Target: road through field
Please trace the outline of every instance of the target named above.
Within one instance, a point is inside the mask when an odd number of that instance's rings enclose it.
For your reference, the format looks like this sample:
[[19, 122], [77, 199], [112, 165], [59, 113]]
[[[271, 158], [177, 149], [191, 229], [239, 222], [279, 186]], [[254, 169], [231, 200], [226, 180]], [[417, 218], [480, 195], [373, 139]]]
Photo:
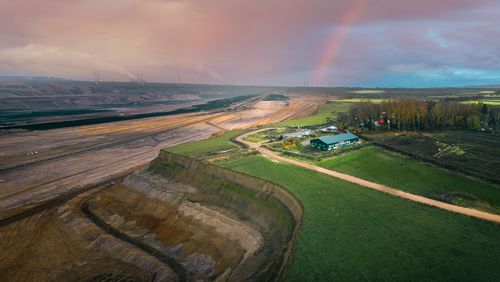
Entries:
[[251, 148], [270, 158], [287, 163], [325, 174], [334, 177], [368, 188], [402, 198], [423, 204], [439, 208], [445, 210], [497, 223], [500, 223], [500, 215], [493, 214], [469, 208], [454, 205], [417, 195], [409, 193], [383, 185], [369, 181], [350, 175], [327, 169], [311, 164], [281, 156], [277, 153], [262, 147], [260, 143], [255, 143], [243, 140], [243, 138], [247, 136], [262, 131], [270, 129], [268, 128], [258, 130], [246, 133], [237, 137], [236, 140], [245, 144]]

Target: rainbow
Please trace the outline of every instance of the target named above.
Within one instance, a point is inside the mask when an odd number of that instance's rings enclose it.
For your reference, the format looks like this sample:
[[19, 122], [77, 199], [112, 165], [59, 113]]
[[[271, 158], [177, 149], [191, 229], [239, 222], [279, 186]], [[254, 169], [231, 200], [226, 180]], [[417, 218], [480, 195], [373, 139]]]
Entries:
[[319, 84], [324, 83], [324, 79], [326, 74], [329, 67], [333, 64], [337, 54], [347, 33], [349, 28], [360, 16], [365, 5], [367, 0], [353, 0], [352, 5], [342, 20], [340, 26], [337, 28], [335, 30], [326, 42], [319, 55], [315, 64], [313, 73], [311, 78], [311, 82], [315, 85]]

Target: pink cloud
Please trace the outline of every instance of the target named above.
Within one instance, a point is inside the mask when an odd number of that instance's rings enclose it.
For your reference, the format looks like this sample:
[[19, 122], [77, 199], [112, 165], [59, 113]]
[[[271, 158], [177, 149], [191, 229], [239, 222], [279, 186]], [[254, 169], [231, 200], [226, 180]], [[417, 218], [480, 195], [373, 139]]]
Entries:
[[[312, 69], [330, 30], [341, 22], [350, 6], [350, 1], [315, 0], [307, 1], [276, 0], [272, 1], [196, 0], [177, 1], [101, 0], [76, 1], [58, 0], [31, 1], [25, 0], [8, 1], [0, 0], [0, 55], [0, 73], [13, 72], [49, 72], [54, 75], [86, 79], [94, 68], [104, 72], [103, 78], [128, 80], [126, 73], [142, 72], [151, 79], [169, 81], [179, 70], [195, 82], [202, 82], [207, 79], [215, 83], [231, 77], [241, 81], [254, 80], [271, 81], [276, 76], [275, 84], [281, 84], [280, 77], [292, 77], [291, 73], [303, 74]], [[366, 2], [356, 22], [352, 23], [356, 28], [349, 31], [340, 49], [334, 70], [342, 67], [354, 80], [356, 75], [370, 75], [369, 71], [381, 67], [390, 56], [420, 58], [427, 52], [441, 53], [440, 47], [425, 35], [430, 22], [440, 25], [466, 21], [483, 21], [482, 14], [473, 11], [490, 10], [488, 20], [498, 24], [498, 17], [491, 16], [491, 7], [497, 8], [495, 0], [426, 0], [412, 1], [390, 0], [361, 0]], [[460, 37], [456, 29], [443, 27], [442, 36], [460, 44], [476, 44], [474, 36]], [[370, 35], [362, 31], [378, 26], [382, 29]], [[57, 57], [46, 50], [59, 50]], [[48, 55], [36, 57], [43, 49]], [[457, 48], [465, 53], [469, 54], [468, 48]], [[296, 77], [299, 84], [306, 78]], [[490, 39], [496, 46], [499, 39]], [[400, 28], [400, 23], [407, 23], [406, 27]], [[475, 31], [481, 38], [482, 31]]]

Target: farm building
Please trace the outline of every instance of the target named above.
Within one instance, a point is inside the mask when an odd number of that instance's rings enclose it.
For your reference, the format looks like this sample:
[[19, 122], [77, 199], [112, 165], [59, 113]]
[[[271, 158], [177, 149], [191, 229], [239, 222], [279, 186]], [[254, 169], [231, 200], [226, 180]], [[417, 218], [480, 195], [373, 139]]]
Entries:
[[354, 144], [359, 141], [359, 137], [349, 132], [337, 135], [330, 135], [311, 140], [310, 143], [311, 148], [326, 151], [330, 150], [349, 146]]
[[336, 126], [332, 125], [331, 126], [325, 127], [320, 129], [320, 131], [325, 133], [330, 132], [337, 132], [338, 130], [338, 128]]
[[293, 139], [305, 137], [312, 135], [314, 132], [311, 130], [303, 130], [299, 131], [290, 133], [286, 133], [281, 135], [281, 138], [286, 139]]

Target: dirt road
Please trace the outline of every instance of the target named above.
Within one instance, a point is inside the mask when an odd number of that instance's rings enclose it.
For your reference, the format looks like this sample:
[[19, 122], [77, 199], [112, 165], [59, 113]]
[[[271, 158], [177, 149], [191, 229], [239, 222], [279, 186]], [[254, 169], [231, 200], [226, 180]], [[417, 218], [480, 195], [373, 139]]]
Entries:
[[262, 154], [270, 158], [318, 172], [344, 180], [358, 185], [412, 201], [449, 211], [477, 218], [497, 223], [500, 223], [500, 215], [493, 214], [469, 208], [454, 205], [417, 195], [405, 192], [383, 185], [362, 179], [357, 177], [331, 170], [307, 163], [292, 159], [287, 158], [282, 156], [277, 153], [262, 147], [260, 143], [254, 143], [243, 140], [244, 137], [269, 128], [266, 128], [244, 134], [236, 138], [237, 141], [241, 142], [258, 151]]

